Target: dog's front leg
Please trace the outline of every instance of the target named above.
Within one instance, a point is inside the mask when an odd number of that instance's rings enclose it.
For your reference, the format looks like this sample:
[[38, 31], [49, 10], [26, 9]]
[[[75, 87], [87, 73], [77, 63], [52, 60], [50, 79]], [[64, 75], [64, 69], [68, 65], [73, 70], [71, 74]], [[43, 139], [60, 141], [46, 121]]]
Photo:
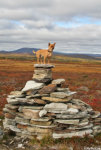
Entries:
[[44, 57], [44, 64], [46, 64], [46, 57]]

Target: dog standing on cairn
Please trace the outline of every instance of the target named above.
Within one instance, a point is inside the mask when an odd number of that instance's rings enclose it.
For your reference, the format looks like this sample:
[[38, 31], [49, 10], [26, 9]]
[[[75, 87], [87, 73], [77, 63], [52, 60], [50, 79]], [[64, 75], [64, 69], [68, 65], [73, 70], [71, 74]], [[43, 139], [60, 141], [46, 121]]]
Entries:
[[[53, 44], [49, 43], [48, 45], [48, 49], [41, 49], [36, 52], [33, 50], [33, 53], [36, 54], [37, 60], [38, 65], [39, 63], [43, 64], [42, 63], [46, 64], [46, 60], [48, 60], [48, 65], [50, 63], [50, 59], [52, 56], [53, 51], [55, 47], [55, 45], [56, 43]], [[42, 61], [44, 58], [44, 62]]]

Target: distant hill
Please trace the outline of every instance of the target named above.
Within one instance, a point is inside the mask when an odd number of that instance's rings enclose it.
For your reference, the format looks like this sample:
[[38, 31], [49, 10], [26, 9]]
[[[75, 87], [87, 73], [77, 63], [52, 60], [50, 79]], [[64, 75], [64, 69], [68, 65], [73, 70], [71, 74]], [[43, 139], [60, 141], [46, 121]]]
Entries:
[[[61, 55], [75, 58], [91, 59], [94, 59], [101, 60], [101, 54], [82, 54], [78, 53], [80, 54], [76, 53], [67, 53], [53, 52], [55, 56], [56, 55]], [[21, 54], [25, 53], [32, 54], [33, 49], [35, 51], [36, 51], [42, 48], [20, 48], [20, 49], [9, 51], [4, 51], [6, 50], [0, 51], [0, 53], [5, 54], [9, 53], [7, 54], [14, 54], [12, 53], [17, 54]]]

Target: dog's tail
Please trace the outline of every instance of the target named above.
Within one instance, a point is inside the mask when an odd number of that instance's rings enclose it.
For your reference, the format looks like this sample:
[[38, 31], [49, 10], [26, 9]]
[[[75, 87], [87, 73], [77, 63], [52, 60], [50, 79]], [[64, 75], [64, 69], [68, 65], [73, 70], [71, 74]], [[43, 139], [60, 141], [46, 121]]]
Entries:
[[37, 54], [36, 53], [33, 49], [33, 54]]

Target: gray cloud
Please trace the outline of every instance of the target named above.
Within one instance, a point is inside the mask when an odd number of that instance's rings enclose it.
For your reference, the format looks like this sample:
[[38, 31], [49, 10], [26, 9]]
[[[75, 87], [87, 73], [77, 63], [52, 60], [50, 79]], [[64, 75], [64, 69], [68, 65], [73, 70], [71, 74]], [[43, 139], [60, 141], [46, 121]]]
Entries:
[[42, 0], [2, 0], [4, 1], [0, 1], [0, 50], [6, 49], [7, 50], [11, 50], [23, 47], [28, 47], [47, 48], [48, 41], [53, 42], [57, 42], [56, 46], [55, 51], [72, 52], [78, 52], [87, 53], [85, 52], [94, 53], [101, 53], [100, 47], [101, 33], [101, 11], [100, 7], [101, 5], [101, 1], [99, 0], [87, 0], [83, 1], [79, 0], [70, 0], [72, 1], [66, 0], [50, 0], [52, 1]]

